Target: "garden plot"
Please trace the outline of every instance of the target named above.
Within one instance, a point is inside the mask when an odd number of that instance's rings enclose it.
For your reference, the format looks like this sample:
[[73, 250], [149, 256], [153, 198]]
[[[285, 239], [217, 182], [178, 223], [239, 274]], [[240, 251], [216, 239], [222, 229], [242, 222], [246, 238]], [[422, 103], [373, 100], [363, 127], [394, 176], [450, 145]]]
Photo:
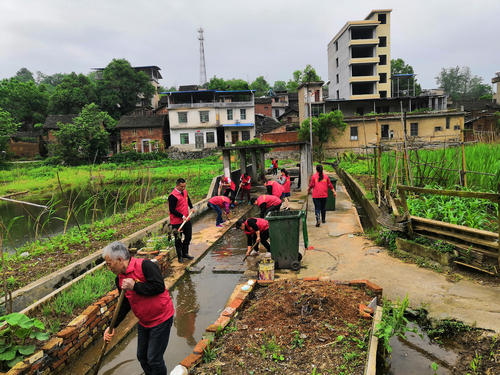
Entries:
[[202, 363], [191, 372], [195, 374], [325, 374], [363, 374], [366, 361], [372, 321], [370, 316], [366, 319], [360, 315], [360, 304], [368, 304], [373, 298], [370, 292], [351, 286], [337, 284], [331, 281], [299, 281], [274, 282], [266, 288], [256, 288], [253, 296], [230, 324], [225, 327], [223, 335], [205, 349]]

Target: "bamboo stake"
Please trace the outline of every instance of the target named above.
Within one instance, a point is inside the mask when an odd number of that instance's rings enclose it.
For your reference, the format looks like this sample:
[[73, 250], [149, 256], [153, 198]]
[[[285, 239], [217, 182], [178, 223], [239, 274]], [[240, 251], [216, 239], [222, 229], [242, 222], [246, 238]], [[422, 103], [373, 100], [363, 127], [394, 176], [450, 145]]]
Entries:
[[462, 178], [464, 186], [467, 187], [467, 183], [466, 170], [466, 160], [464, 142], [464, 132], [462, 129], [461, 133], [461, 137], [462, 157], [462, 169], [461, 174], [462, 172]]
[[33, 203], [11, 199], [10, 198], [0, 197], [0, 200], [2, 200], [11, 202], [19, 204], [27, 205], [42, 208], [47, 209], [50, 207], [43, 205], [41, 205]]
[[[121, 307], [123, 300], [125, 296], [125, 291], [123, 288], [120, 293], [116, 307], [109, 327], [112, 331], [118, 316], [118, 313]], [[97, 363], [95, 368], [94, 375], [97, 375], [100, 367], [102, 364], [105, 352], [109, 343], [105, 341], [99, 355]]]

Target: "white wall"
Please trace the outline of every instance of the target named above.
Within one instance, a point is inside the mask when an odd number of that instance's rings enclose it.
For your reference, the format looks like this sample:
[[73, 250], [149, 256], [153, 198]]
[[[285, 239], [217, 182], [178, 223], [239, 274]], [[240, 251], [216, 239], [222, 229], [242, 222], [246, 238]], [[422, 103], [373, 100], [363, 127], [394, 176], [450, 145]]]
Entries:
[[[171, 129], [170, 133], [171, 137], [171, 145], [181, 149], [195, 149], [195, 134], [199, 132], [203, 134], [204, 138], [204, 148], [211, 148], [217, 146], [217, 133], [215, 128], [209, 129], [204, 128], [202, 129]], [[185, 145], [181, 145], [180, 140], [180, 133], [189, 133], [189, 144]], [[206, 139], [206, 133], [214, 132], [214, 143], [207, 143]]]

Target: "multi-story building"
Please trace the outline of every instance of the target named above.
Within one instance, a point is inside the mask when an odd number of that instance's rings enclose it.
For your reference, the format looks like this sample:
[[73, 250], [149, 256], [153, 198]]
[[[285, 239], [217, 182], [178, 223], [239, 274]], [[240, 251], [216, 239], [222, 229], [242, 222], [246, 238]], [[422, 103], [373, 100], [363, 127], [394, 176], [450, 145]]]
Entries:
[[493, 98], [494, 98], [497, 104], [500, 105], [500, 72], [497, 72], [495, 77], [493, 78], [492, 79], [492, 84], [495, 84], [496, 82], [496, 93]]
[[230, 91], [208, 90], [173, 91], [168, 93], [168, 109], [170, 128], [170, 141], [172, 146], [187, 150], [220, 147], [240, 141], [249, 140], [255, 138], [255, 115], [254, 90], [234, 90]]
[[391, 97], [391, 66], [390, 43], [390, 16], [392, 9], [372, 10], [364, 20], [346, 22], [344, 26], [329, 43], [327, 48], [328, 56], [329, 99], [345, 100], [370, 99]]
[[311, 115], [317, 117], [321, 113], [325, 113], [325, 101], [323, 96], [323, 92], [322, 88], [324, 83], [322, 80], [317, 82], [310, 82], [301, 84], [298, 88], [298, 101], [299, 123], [301, 124], [305, 119], [310, 117]]

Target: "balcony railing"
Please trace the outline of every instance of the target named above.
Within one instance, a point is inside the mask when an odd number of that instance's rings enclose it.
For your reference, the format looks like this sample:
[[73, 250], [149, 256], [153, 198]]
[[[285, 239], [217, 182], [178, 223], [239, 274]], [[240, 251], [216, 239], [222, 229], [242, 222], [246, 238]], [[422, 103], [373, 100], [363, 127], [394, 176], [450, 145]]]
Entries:
[[190, 108], [229, 108], [250, 107], [254, 107], [254, 101], [243, 101], [241, 102], [213, 102], [191, 103], [174, 103], [176, 104], [170, 103], [167, 109]]

